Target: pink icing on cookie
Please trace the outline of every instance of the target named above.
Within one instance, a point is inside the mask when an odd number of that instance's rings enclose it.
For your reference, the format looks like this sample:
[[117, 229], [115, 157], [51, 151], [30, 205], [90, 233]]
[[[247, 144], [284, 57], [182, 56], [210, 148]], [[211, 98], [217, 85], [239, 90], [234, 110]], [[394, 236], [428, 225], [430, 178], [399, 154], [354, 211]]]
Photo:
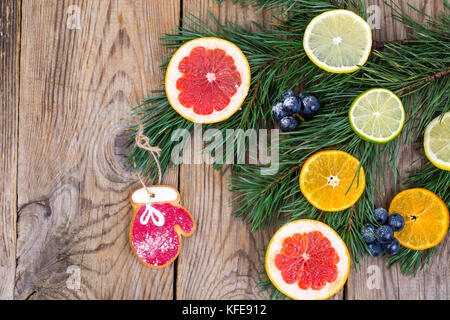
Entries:
[[180, 241], [178, 233], [174, 230], [177, 224], [185, 235], [190, 235], [194, 227], [194, 222], [191, 216], [184, 208], [167, 203], [159, 204], [150, 204], [141, 206], [134, 218], [131, 237], [132, 245], [138, 257], [145, 263], [151, 266], [157, 267], [166, 265], [176, 257], [180, 249]]

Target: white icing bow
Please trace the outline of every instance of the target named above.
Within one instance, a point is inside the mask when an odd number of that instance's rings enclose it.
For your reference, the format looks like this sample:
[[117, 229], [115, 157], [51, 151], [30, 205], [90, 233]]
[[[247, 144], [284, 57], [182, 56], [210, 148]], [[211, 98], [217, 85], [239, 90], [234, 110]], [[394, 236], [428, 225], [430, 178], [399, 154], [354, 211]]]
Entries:
[[163, 226], [165, 222], [164, 215], [150, 204], [146, 204], [145, 212], [141, 215], [140, 219], [140, 223], [143, 225], [147, 225], [151, 217], [153, 223], [157, 226], [159, 227]]

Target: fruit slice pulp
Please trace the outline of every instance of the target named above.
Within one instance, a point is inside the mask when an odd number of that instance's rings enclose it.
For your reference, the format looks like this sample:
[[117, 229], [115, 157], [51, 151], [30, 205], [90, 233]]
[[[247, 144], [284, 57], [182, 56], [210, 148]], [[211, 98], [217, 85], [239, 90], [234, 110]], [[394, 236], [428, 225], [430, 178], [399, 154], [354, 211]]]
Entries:
[[385, 143], [395, 138], [402, 130], [405, 118], [405, 114], [402, 103], [398, 97], [390, 91], [385, 89], [371, 89], [356, 98], [350, 110], [350, 122], [354, 131], [362, 138], [371, 142], [381, 143]]
[[355, 178], [359, 165], [359, 161], [355, 158], [344, 151], [331, 150], [316, 153], [307, 160], [304, 165], [300, 175], [300, 187], [302, 192], [308, 201], [318, 209], [326, 211], [341, 211], [353, 205], [361, 196], [365, 186], [365, 179], [363, 167], [358, 174], [359, 180]]
[[439, 116], [436, 118], [427, 126], [424, 137], [424, 146], [426, 155], [431, 162], [437, 167], [444, 170], [450, 171], [450, 112], [446, 112], [443, 116]]
[[389, 214], [397, 213], [402, 215], [405, 221], [405, 226], [402, 230], [395, 232], [395, 236], [399, 241], [401, 245], [414, 250], [422, 250], [433, 247], [441, 242], [447, 232], [449, 224], [449, 213], [446, 205], [439, 197], [429, 190], [418, 188], [414, 188], [399, 193], [392, 201], [389, 210]]
[[291, 284], [297, 282], [300, 289], [307, 289], [320, 290], [329, 282], [334, 282], [338, 274], [336, 265], [339, 261], [339, 257], [328, 239], [318, 231], [301, 234], [297, 233], [284, 239], [281, 251], [275, 258], [275, 265], [281, 272], [283, 278], [286, 283]]
[[237, 112], [247, 96], [251, 81], [251, 71], [247, 59], [241, 50], [234, 44], [223, 39], [212, 37], [203, 37], [186, 42], [174, 53], [167, 67], [165, 82], [165, 89], [168, 101], [174, 110], [184, 118], [195, 123], [216, 123], [227, 119]]
[[241, 77], [235, 66], [233, 58], [221, 49], [207, 49], [200, 46], [192, 49], [189, 56], [184, 57], [180, 63], [178, 68], [182, 75], [177, 81], [176, 86], [180, 92], [178, 98], [181, 104], [188, 108], [193, 108], [194, 112], [198, 114], [205, 115], [212, 114], [214, 110], [219, 111], [223, 110], [230, 102], [230, 98], [234, 95], [241, 84]]
[[370, 27], [366, 21], [351, 11], [345, 10], [330, 10], [314, 18], [307, 27], [304, 37], [304, 47], [307, 54], [315, 64], [326, 71], [339, 73], [356, 71], [362, 65], [366, 62], [370, 53], [372, 43], [372, 39]]

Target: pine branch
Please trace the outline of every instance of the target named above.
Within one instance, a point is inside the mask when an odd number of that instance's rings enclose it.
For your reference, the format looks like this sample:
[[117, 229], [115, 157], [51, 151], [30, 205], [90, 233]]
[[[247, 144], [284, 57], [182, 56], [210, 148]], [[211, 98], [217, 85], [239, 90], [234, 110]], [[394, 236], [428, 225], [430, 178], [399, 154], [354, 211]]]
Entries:
[[[376, 190], [377, 185], [384, 185], [384, 181], [380, 181], [385, 172], [391, 172], [390, 185], [396, 185], [398, 178], [397, 161], [400, 143], [399, 138], [384, 146], [373, 147], [357, 138], [345, 139], [353, 135], [347, 121], [347, 109], [353, 99], [365, 88], [380, 86], [390, 89], [401, 96], [411, 115], [406, 128], [406, 143], [416, 140], [417, 136], [436, 115], [443, 106], [448, 106], [448, 71], [450, 59], [447, 48], [449, 41], [439, 32], [449, 29], [445, 14], [441, 23], [430, 29], [421, 28], [420, 35], [414, 35], [412, 40], [408, 40], [401, 44], [387, 44], [384, 52], [376, 52], [373, 60], [366, 65], [358, 76], [351, 75], [345, 76], [338, 75], [323, 78], [322, 74], [305, 80], [304, 90], [318, 95], [321, 102], [325, 102], [324, 115], [333, 112], [328, 108], [333, 107], [334, 113], [329, 122], [320, 117], [315, 121], [304, 123], [298, 132], [292, 134], [292, 138], [283, 140], [283, 145], [288, 153], [281, 151], [280, 168], [285, 169], [273, 181], [256, 179], [258, 170], [249, 167], [242, 171], [236, 171], [232, 178], [232, 189], [237, 195], [237, 199], [242, 206], [234, 213], [239, 216], [247, 216], [254, 229], [284, 217], [284, 221], [302, 218], [320, 219], [333, 227], [343, 238], [352, 253], [353, 258], [358, 262], [359, 256], [365, 253], [366, 246], [360, 237], [358, 231], [365, 222], [370, 221], [376, 195], [385, 192]], [[365, 157], [361, 161], [366, 171], [366, 178], [368, 182], [364, 195], [353, 213], [349, 210], [339, 213], [340, 219], [335, 215], [322, 213], [307, 203], [301, 194], [296, 183], [300, 170], [299, 165], [314, 152], [334, 146], [339, 149], [343, 149], [358, 157]], [[388, 267], [399, 262], [402, 273], [414, 272], [423, 267], [438, 248], [420, 252], [404, 248], [400, 253], [389, 260]], [[321, 134], [324, 131], [334, 132], [325, 136], [323, 141]], [[399, 14], [398, 19], [409, 21], [408, 17]], [[382, 158], [385, 158], [389, 168], [384, 167]], [[436, 182], [431, 182], [424, 186], [430, 188]], [[315, 134], [316, 139], [311, 143], [309, 138]], [[289, 158], [292, 150], [300, 151]], [[441, 190], [449, 190], [448, 185], [444, 185]], [[341, 92], [351, 93], [349, 97]], [[339, 124], [339, 129], [334, 128], [335, 124]], [[440, 24], [447, 24], [446, 29]], [[240, 192], [247, 189], [247, 193]], [[296, 171], [291, 174], [292, 168]]]
[[[258, 9], [258, 11], [269, 10], [275, 10], [279, 13], [289, 13], [293, 10], [300, 8], [305, 9], [319, 10], [323, 8], [323, 1], [307, 0], [231, 0], [235, 4], [239, 4], [242, 6], [252, 6]], [[365, 7], [365, 2], [360, 0], [331, 0], [327, 2], [334, 7], [337, 8], [349, 9], [350, 8], [357, 9]], [[225, 0], [217, 0], [218, 4], [222, 4]], [[315, 10], [316, 14], [321, 11], [316, 11]]]
[[[347, 244], [357, 265], [366, 252], [366, 246], [358, 232], [362, 225], [370, 220], [376, 197], [384, 194], [384, 184], [396, 185], [399, 179], [397, 161], [401, 143], [409, 144], [423, 135], [424, 128], [437, 114], [448, 109], [450, 46], [448, 34], [450, 23], [449, 15], [444, 12], [440, 19], [428, 18], [426, 25], [420, 25], [393, 5], [395, 18], [414, 31], [410, 40], [387, 44], [381, 50], [375, 50], [369, 62], [358, 72], [350, 74], [330, 74], [318, 69], [306, 56], [300, 46], [302, 34], [310, 20], [319, 13], [336, 8], [351, 7], [364, 16], [365, 10], [363, 1], [347, 1], [295, 0], [243, 0], [236, 3], [256, 6], [262, 9], [280, 9], [280, 14], [269, 29], [256, 24], [257, 32], [229, 23], [223, 26], [211, 16], [214, 30], [202, 21], [191, 15], [184, 19], [183, 28], [176, 33], [166, 35], [162, 40], [167, 47], [177, 49], [182, 43], [203, 36], [215, 36], [234, 42], [247, 56], [252, 72], [252, 81], [249, 93], [240, 111], [229, 119], [218, 124], [205, 126], [217, 128], [223, 131], [228, 128], [255, 129], [272, 127], [274, 123], [270, 114], [271, 107], [279, 98], [282, 92], [297, 86], [317, 96], [322, 106], [320, 114], [310, 121], [304, 122], [297, 132], [281, 135], [279, 174], [275, 176], [261, 176], [259, 166], [245, 165], [233, 165], [230, 186], [235, 195], [234, 201], [237, 208], [234, 214], [247, 220], [254, 230], [265, 226], [302, 218], [319, 219], [328, 224], [338, 232]], [[366, 188], [362, 197], [353, 208], [334, 214], [321, 212], [310, 205], [302, 195], [298, 186], [298, 175], [304, 161], [312, 154], [322, 149], [338, 149], [346, 151], [360, 159], [366, 175]], [[409, 120], [404, 127], [405, 141], [398, 138], [385, 145], [374, 145], [361, 140], [353, 132], [348, 121], [348, 108], [355, 97], [373, 86], [386, 88], [400, 95], [409, 115]], [[176, 129], [192, 130], [193, 124], [179, 116], [170, 106], [163, 92], [159, 92], [157, 96], [147, 99], [135, 111], [141, 118], [145, 134], [151, 138], [151, 143], [162, 148], [161, 163], [164, 173], [171, 164], [171, 154], [174, 144], [171, 140]], [[436, 252], [435, 248], [428, 251], [420, 252], [404, 249], [389, 261], [389, 265], [400, 263], [402, 272], [414, 272]], [[430, 188], [437, 186], [449, 191], [448, 176], [431, 168], [425, 169], [407, 180], [412, 185], [423, 185]], [[156, 173], [150, 155], [144, 151], [134, 148], [128, 162], [135, 165], [146, 177]], [[273, 288], [270, 282], [263, 281], [260, 288], [267, 289]], [[275, 291], [273, 298], [280, 298], [280, 294]], [[162, 67], [167, 68], [167, 61]]]

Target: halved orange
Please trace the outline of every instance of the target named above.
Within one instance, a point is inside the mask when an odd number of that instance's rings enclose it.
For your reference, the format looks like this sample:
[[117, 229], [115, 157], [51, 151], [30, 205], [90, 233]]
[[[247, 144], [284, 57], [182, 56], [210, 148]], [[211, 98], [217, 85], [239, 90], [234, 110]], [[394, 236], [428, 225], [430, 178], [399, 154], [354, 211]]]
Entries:
[[344, 242], [334, 230], [327, 225], [319, 221], [303, 219], [290, 222], [279, 229], [272, 238], [268, 247], [265, 261], [267, 274], [277, 289], [292, 299], [303, 300], [318, 300], [327, 299], [332, 296], [342, 288], [348, 278], [350, 263], [349, 252]]
[[300, 174], [299, 181], [301, 191], [305, 197], [312, 205], [321, 210], [331, 212], [344, 210], [356, 203], [363, 193], [365, 186], [365, 177], [363, 168], [361, 167], [357, 177], [355, 175], [360, 164], [359, 160], [344, 151], [334, 150], [328, 150], [319, 152], [311, 156], [304, 164]]
[[242, 51], [234, 44], [226, 40], [213, 37], [205, 37], [189, 41], [182, 45], [175, 53], [170, 61], [166, 72], [165, 87], [168, 100], [171, 105], [181, 116], [195, 123], [214, 123], [222, 121], [230, 117], [238, 110], [249, 92], [251, 74], [248, 62]]
[[405, 226], [402, 230], [395, 232], [395, 236], [402, 246], [415, 250], [424, 250], [435, 246], [443, 240], [447, 232], [449, 225], [449, 212], [447, 207], [443, 201], [434, 193], [426, 189], [418, 188], [404, 190], [395, 196], [390, 205], [389, 214], [397, 213], [402, 215], [405, 221]]

